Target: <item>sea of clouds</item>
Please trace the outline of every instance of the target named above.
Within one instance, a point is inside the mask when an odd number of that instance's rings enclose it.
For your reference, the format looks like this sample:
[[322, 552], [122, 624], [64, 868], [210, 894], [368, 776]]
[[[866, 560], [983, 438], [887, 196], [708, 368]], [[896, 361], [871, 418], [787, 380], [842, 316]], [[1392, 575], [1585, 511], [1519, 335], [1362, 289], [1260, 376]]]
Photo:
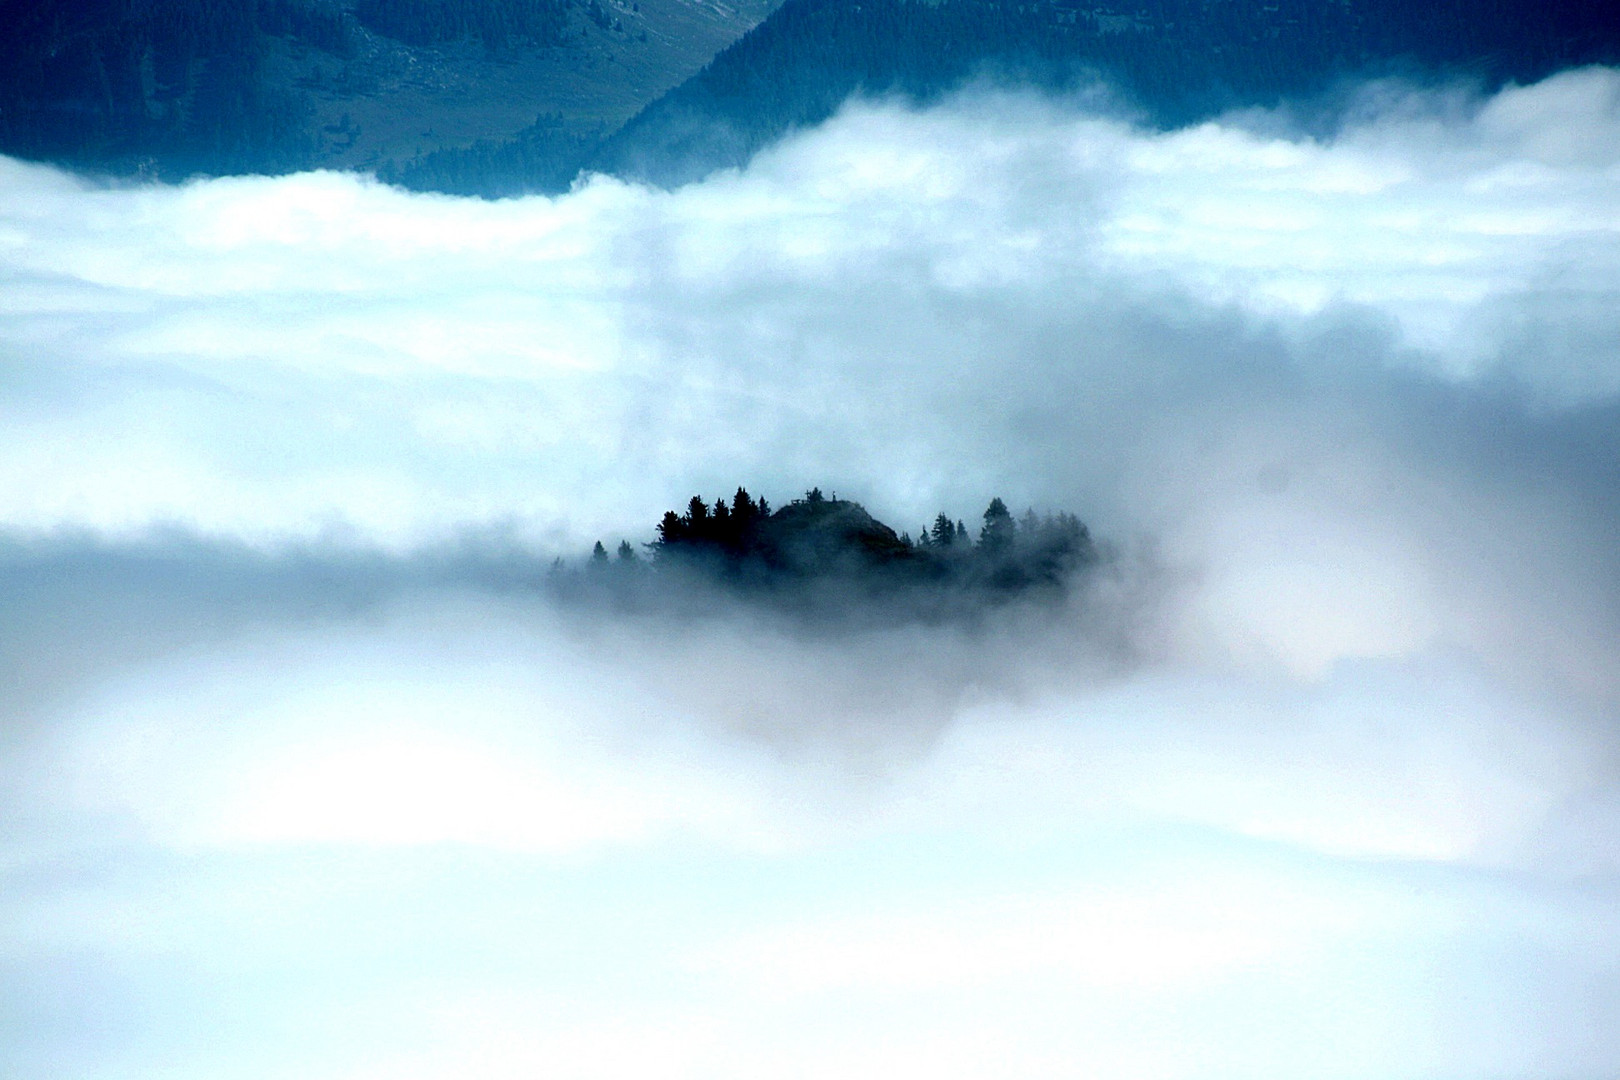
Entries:
[[[588, 177], [566, 196], [489, 202], [404, 193], [347, 173], [111, 186], [0, 158], [0, 1073], [27, 1078], [983, 1077], [1208, 1078], [1602, 1078], [1620, 1072], [1620, 71], [1590, 68], [1493, 95], [1375, 83], [1325, 132], [1274, 109], [1160, 134], [1066, 101], [981, 89], [929, 110], [861, 101], [734, 171], [670, 192]], [[551, 603], [541, 585], [551, 559], [648, 539], [661, 511], [741, 484], [779, 504], [815, 483], [914, 533], [939, 510], [973, 523], [987, 501], [1079, 512], [1115, 554], [1061, 612], [1000, 613], [975, 625], [806, 630], [742, 608], [633, 616]]]

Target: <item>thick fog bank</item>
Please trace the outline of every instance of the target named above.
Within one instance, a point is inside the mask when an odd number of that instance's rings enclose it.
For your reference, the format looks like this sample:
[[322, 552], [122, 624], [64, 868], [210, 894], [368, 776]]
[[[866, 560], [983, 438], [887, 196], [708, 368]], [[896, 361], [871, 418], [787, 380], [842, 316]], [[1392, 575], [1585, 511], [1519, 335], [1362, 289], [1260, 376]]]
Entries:
[[[0, 1073], [25, 1077], [943, 1076], [1601, 1078], [1620, 1066], [1620, 320], [1620, 73], [1588, 69], [1483, 99], [1370, 86], [1331, 138], [1299, 135], [1285, 114], [1250, 114], [1156, 135], [1045, 100], [973, 95], [925, 112], [862, 104], [731, 173], [667, 194], [599, 178], [560, 198], [487, 203], [413, 195], [334, 173], [112, 189], [0, 160], [0, 919]], [[914, 536], [941, 510], [975, 528], [987, 500], [1078, 513], [1118, 554], [1062, 603], [966, 623], [806, 628], [731, 598], [672, 613], [557, 602], [542, 577], [553, 558], [650, 540], [660, 512], [744, 485], [778, 505], [816, 483]]]

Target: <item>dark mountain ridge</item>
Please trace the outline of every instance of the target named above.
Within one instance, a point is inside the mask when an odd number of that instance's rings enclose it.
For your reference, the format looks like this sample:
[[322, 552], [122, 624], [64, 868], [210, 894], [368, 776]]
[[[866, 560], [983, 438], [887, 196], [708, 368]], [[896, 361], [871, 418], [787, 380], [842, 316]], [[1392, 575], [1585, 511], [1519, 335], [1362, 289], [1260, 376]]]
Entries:
[[1173, 128], [1231, 108], [1319, 98], [1348, 80], [1396, 73], [1418, 81], [1461, 78], [1487, 90], [1575, 65], [1620, 61], [1620, 10], [1615, 4], [1557, 0], [972, 0], [722, 0], [81, 0], [0, 0], [0, 152], [99, 172], [165, 177], [324, 168], [361, 169], [413, 189], [493, 196], [565, 190], [583, 169], [672, 186], [745, 161], [785, 133], [822, 122], [853, 94], [892, 95], [928, 103], [978, 77], [1062, 93], [1101, 84], [1141, 123]]
[[896, 95], [927, 103], [979, 76], [1061, 92], [1103, 83], [1140, 119], [1162, 128], [1184, 125], [1228, 109], [1323, 94], [1345, 79], [1397, 73], [1417, 81], [1463, 77], [1487, 89], [1538, 79], [1564, 67], [1620, 59], [1620, 8], [1571, 0], [1449, 0], [1419, 4], [1393, 0], [943, 0], [788, 0], [771, 17], [718, 55], [701, 72], [642, 111], [607, 141], [592, 163], [599, 170], [670, 186], [737, 164], [788, 132], [822, 122], [853, 94]]

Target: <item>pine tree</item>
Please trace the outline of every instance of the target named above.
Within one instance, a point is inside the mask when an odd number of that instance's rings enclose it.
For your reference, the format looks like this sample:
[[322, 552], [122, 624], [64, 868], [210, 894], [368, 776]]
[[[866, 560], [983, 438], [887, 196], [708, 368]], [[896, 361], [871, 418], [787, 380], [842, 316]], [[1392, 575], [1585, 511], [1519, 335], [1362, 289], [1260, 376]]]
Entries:
[[980, 548], [991, 555], [1005, 552], [1012, 547], [1016, 528], [1016, 524], [1002, 499], [995, 496], [982, 516], [984, 521], [979, 540]]
[[657, 528], [659, 536], [659, 542], [661, 546], [671, 546], [679, 543], [687, 538], [689, 522], [681, 517], [673, 511], [666, 511]]

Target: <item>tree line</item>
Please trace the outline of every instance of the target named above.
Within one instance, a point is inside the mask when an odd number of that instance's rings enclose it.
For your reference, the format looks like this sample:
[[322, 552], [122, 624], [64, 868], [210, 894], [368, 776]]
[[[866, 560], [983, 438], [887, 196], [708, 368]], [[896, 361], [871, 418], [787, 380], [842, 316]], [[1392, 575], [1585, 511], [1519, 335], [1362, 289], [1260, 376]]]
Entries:
[[976, 537], [963, 521], [941, 512], [913, 538], [875, 519], [860, 504], [814, 488], [777, 510], [739, 486], [733, 495], [709, 501], [694, 494], [683, 508], [664, 512], [643, 558], [627, 539], [620, 542], [615, 556], [598, 540], [587, 563], [593, 572], [705, 578], [745, 590], [782, 594], [812, 584], [839, 584], [894, 599], [921, 592], [1003, 597], [1035, 591], [1062, 592], [1077, 574], [1100, 560], [1087, 526], [1071, 512], [1038, 514], [1033, 508], [1016, 518], [1001, 497], [993, 498], [983, 512]]

